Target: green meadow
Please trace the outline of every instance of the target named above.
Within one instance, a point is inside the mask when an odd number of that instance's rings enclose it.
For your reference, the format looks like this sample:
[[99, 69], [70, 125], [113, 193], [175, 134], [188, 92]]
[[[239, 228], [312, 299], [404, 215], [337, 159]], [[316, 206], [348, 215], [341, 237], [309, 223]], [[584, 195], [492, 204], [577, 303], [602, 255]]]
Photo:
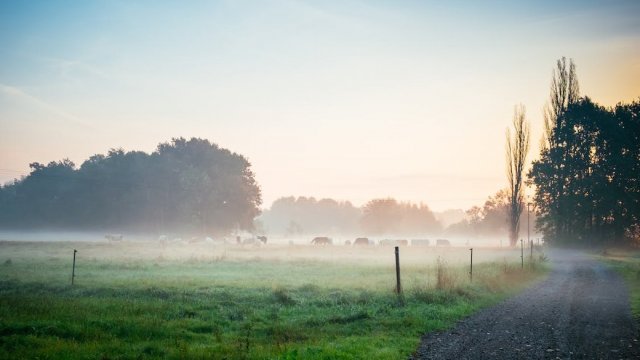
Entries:
[[[401, 248], [402, 295], [395, 294], [395, 268], [392, 248], [325, 247], [270, 245], [261, 248], [233, 246], [185, 245], [160, 246], [152, 243], [32, 242], [0, 242], [0, 358], [63, 359], [146, 359], [405, 359], [414, 351], [424, 333], [445, 329], [460, 319], [497, 302], [543, 277], [546, 267], [526, 262], [521, 270], [519, 251], [499, 249], [474, 251], [473, 281], [469, 280], [468, 248]], [[71, 286], [71, 268], [73, 249], [77, 249], [75, 285]]]

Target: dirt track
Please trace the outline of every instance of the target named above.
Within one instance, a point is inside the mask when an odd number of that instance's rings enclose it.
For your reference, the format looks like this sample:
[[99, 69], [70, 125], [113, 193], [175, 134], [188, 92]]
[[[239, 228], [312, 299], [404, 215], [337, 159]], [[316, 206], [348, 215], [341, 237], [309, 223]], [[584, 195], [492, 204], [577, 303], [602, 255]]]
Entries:
[[551, 255], [553, 269], [546, 280], [526, 290], [519, 295], [462, 321], [449, 331], [426, 335], [415, 354], [414, 359], [592, 359], [640, 359], [640, 340], [638, 336], [638, 328], [631, 315], [628, 300], [628, 293], [623, 280], [604, 265], [581, 254], [573, 254], [566, 251], [555, 251]]

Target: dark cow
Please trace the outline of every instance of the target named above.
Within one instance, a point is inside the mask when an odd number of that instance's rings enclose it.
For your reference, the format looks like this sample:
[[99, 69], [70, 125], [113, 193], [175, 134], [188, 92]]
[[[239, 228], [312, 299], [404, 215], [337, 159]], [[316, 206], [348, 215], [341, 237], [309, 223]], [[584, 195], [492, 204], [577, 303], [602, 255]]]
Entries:
[[369, 246], [370, 244], [369, 238], [361, 237], [355, 239], [353, 245], [362, 246]]
[[311, 244], [316, 245], [332, 245], [332, 241], [330, 238], [326, 237], [315, 237], [311, 242]]

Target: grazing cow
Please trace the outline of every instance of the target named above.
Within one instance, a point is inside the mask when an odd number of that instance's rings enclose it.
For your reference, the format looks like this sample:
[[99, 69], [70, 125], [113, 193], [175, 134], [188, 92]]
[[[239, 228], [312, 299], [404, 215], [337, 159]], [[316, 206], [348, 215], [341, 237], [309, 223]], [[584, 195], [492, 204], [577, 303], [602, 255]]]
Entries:
[[379, 243], [380, 246], [393, 246], [395, 245], [395, 241], [390, 239], [382, 239], [384, 240], [380, 240]]
[[448, 247], [451, 246], [449, 240], [445, 239], [437, 239], [436, 242], [436, 246]]
[[310, 242], [314, 245], [332, 245], [332, 241], [330, 238], [326, 237], [316, 237]]
[[268, 243], [267, 242], [267, 237], [265, 236], [257, 236], [257, 239], [261, 241], [264, 244]]
[[204, 241], [206, 239], [202, 237], [198, 237], [194, 236], [189, 241], [188, 240], [189, 244], [199, 243]]
[[411, 246], [429, 246], [430, 244], [430, 240], [426, 239], [412, 239], [411, 242]]
[[408, 241], [403, 239], [402, 240], [386, 239], [385, 239], [380, 241], [380, 246], [408, 246]]
[[250, 245], [259, 246], [263, 244], [261, 240], [257, 238], [251, 237], [253, 238], [248, 238], [242, 239], [242, 245]]
[[166, 247], [167, 244], [169, 240], [168, 236], [164, 235], [160, 235], [158, 238], [158, 241], [159, 243], [163, 248]]
[[371, 245], [371, 243], [369, 239], [364, 237], [360, 237], [355, 239], [353, 245], [356, 246], [367, 246]]
[[105, 234], [105, 239], [106, 239], [110, 242], [122, 241], [123, 239], [123, 235], [121, 234], [107, 234], [106, 236]]

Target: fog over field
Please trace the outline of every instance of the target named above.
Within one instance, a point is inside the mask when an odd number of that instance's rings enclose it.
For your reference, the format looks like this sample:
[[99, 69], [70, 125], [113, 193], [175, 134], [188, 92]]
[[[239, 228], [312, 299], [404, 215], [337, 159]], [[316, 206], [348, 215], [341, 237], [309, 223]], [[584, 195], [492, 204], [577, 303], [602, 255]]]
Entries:
[[635, 358], [640, 301], [640, 63], [640, 2], [636, 0], [586, 1], [462, 1], [212, 0], [195, 2], [30, 0], [0, 3], [0, 359], [343, 359], [608, 358]]

